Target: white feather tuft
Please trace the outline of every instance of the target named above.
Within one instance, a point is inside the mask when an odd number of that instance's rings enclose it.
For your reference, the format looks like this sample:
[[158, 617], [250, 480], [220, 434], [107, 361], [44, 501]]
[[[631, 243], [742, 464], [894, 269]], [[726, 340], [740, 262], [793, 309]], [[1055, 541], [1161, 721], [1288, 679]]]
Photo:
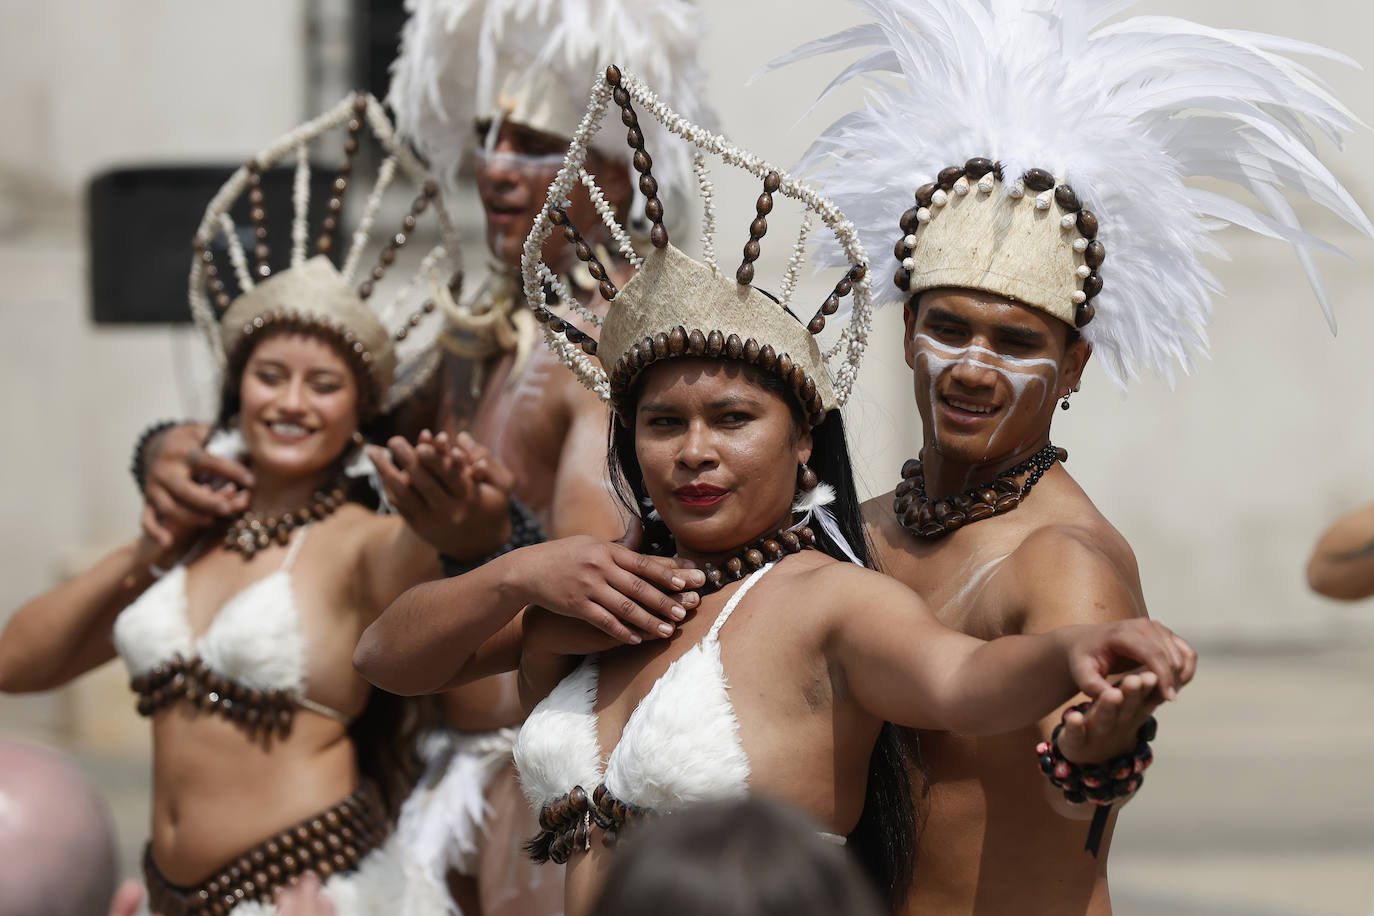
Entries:
[[[715, 119], [704, 103], [705, 72], [698, 59], [705, 17], [690, 0], [406, 0], [409, 17], [402, 31], [400, 53], [393, 66], [388, 101], [396, 113], [398, 128], [428, 158], [436, 175], [451, 185], [466, 155], [475, 148], [474, 118], [492, 108], [499, 86], [514, 68], [521, 76], [557, 72], [561, 83], [581, 88], [612, 62], [643, 77], [687, 119], [710, 125]], [[653, 174], [666, 193], [683, 193], [695, 182], [689, 150], [679, 143], [666, 142], [667, 132], [651, 118], [645, 118], [646, 146], [654, 156]], [[626, 162], [631, 154], [618, 118], [595, 139], [599, 151]]]
[[792, 512], [797, 513], [808, 513], [818, 508], [832, 504], [836, 499], [836, 493], [832, 485], [820, 481], [814, 489], [799, 491], [792, 505]]
[[[1175, 17], [1141, 16], [1103, 25], [1133, 0], [1094, 3], [1081, 0], [853, 0], [873, 21], [798, 49], [771, 64], [775, 67], [838, 50], [863, 49], [865, 56], [842, 71], [829, 88], [862, 77], [869, 92], [866, 106], [833, 122], [803, 160], [858, 228], [867, 251], [889, 250], [914, 190], [945, 168], [979, 156], [1001, 161], [1008, 177], [1036, 166], [1062, 178], [1099, 217], [1107, 256], [1095, 318], [1084, 330], [1109, 375], [1122, 385], [1145, 369], [1171, 378], [1175, 364], [1188, 370], [1192, 354], [1206, 350], [1205, 328], [1219, 284], [1198, 258], [1203, 252], [1225, 256], [1212, 232], [1231, 224], [1292, 243], [1333, 329], [1335, 324], [1309, 250], [1332, 247], [1304, 231], [1281, 191], [1307, 196], [1368, 235], [1374, 228], [1358, 204], [1312, 150], [1313, 131], [1337, 140], [1357, 125], [1353, 117], [1292, 54], [1352, 62], [1325, 49], [1272, 35], [1212, 28]], [[1191, 179], [1217, 179], [1259, 201], [1260, 209], [1189, 185]], [[899, 297], [887, 282], [887, 302]]]

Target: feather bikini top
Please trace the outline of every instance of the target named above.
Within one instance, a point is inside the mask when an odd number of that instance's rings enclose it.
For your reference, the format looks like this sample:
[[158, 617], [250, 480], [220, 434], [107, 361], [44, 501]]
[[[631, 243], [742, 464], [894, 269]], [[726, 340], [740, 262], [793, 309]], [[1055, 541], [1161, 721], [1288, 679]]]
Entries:
[[149, 716], [183, 698], [204, 710], [225, 716], [251, 730], [286, 735], [298, 706], [347, 723], [350, 717], [305, 697], [307, 648], [291, 583], [291, 569], [310, 527], [298, 529], [281, 567], [233, 595], [219, 610], [204, 633], [193, 637], [189, 620], [185, 563], [179, 563], [121, 612], [112, 628], [115, 647], [130, 672], [132, 689], [139, 694], [138, 712]]
[[[566, 862], [574, 850], [589, 848], [591, 825], [602, 827], [605, 844], [613, 846], [624, 823], [647, 813], [665, 813], [701, 802], [741, 797], [747, 794], [751, 768], [742, 744], [721, 660], [718, 634], [747, 593], [774, 564], [768, 563], [744, 580], [702, 640], [673, 661], [632, 712], [614, 749], [603, 759], [597, 736], [598, 661], [591, 655], [536, 706], [523, 725], [514, 746], [514, 758], [525, 793], [539, 814], [540, 833], [531, 846], [535, 859]], [[823, 834], [841, 843], [844, 838]]]

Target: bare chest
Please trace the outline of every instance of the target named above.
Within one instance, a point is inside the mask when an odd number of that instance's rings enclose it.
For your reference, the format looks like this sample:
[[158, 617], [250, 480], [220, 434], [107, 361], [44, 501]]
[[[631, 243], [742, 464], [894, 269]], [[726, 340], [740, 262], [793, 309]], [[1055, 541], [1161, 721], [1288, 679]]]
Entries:
[[885, 543], [882, 557], [884, 570], [917, 592], [945, 625], [978, 638], [990, 639], [1016, 631], [1019, 612], [1014, 589], [1008, 589], [1002, 572], [1006, 561], [1015, 548], [1014, 540], [988, 532], [982, 535], [968, 528], [939, 539], [928, 540], [901, 529]]
[[467, 430], [498, 457], [515, 474], [518, 498], [538, 513], [546, 509], [551, 502], [558, 461], [567, 427], [561, 384], [578, 384], [571, 374], [540, 348], [517, 367], [515, 354], [506, 354], [481, 367], [480, 393], [475, 396], [472, 391], [473, 373], [480, 370], [470, 362], [449, 356], [449, 361], [456, 364], [447, 369], [449, 409], [445, 411], [444, 424], [450, 431]]

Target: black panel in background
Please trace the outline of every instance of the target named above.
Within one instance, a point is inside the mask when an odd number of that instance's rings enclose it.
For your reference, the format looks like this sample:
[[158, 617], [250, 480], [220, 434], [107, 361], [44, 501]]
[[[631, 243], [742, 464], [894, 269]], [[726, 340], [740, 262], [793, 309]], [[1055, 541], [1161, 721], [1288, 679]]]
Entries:
[[402, 0], [354, 0], [354, 47], [358, 87], [370, 92], [379, 99], [385, 99], [390, 83], [389, 68], [399, 52], [399, 36], [406, 17]]
[[[190, 322], [187, 282], [191, 263], [191, 240], [210, 200], [235, 170], [238, 164], [217, 166], [163, 166], [114, 169], [96, 176], [89, 185], [87, 199], [90, 263], [91, 315], [96, 324], [124, 323], [133, 324]], [[280, 167], [263, 174], [267, 206], [266, 220], [272, 265], [279, 270], [290, 263], [293, 167]], [[246, 195], [242, 196], [231, 213], [251, 262], [254, 243]], [[311, 177], [311, 201], [328, 199], [334, 172], [314, 168]], [[216, 264], [232, 295], [238, 290], [221, 235]], [[318, 207], [312, 206], [311, 237], [318, 233]]]

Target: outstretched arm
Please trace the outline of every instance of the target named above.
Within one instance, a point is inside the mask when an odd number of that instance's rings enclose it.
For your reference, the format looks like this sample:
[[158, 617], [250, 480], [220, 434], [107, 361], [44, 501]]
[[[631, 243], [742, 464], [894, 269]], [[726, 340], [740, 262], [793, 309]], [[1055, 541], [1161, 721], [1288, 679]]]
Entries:
[[908, 726], [977, 735], [998, 734], [1031, 724], [1081, 690], [1092, 698], [1111, 688], [1109, 675], [1142, 666], [1155, 673], [1166, 697], [1192, 677], [1191, 649], [1163, 626], [1143, 619], [1096, 626], [1067, 627], [1046, 634], [1004, 637], [987, 643], [943, 627], [914, 593], [893, 579], [837, 565], [820, 572], [830, 580], [818, 585], [835, 597], [837, 608], [829, 642], [830, 657], [859, 706], [875, 717]]
[[1339, 520], [1318, 539], [1307, 567], [1307, 580], [1313, 590], [1328, 597], [1344, 600], [1357, 600], [1374, 595], [1374, 506], [1366, 506]]
[[[431, 692], [520, 666], [518, 619], [526, 605], [537, 605], [561, 615], [578, 618], [628, 645], [670, 635], [696, 596], [678, 594], [705, 581], [701, 572], [666, 558], [647, 557], [621, 545], [588, 536], [576, 536], [512, 551], [464, 575], [414, 586], [398, 597], [364, 633], [354, 655], [355, 666], [370, 682], [404, 696]], [[484, 645], [500, 633], [500, 647]]]
[[17, 610], [0, 636], [0, 692], [19, 693], [54, 689], [113, 658], [115, 653], [110, 634], [117, 614], [154, 581], [149, 566], [162, 552], [146, 535], [114, 550], [89, 570], [39, 596]]

